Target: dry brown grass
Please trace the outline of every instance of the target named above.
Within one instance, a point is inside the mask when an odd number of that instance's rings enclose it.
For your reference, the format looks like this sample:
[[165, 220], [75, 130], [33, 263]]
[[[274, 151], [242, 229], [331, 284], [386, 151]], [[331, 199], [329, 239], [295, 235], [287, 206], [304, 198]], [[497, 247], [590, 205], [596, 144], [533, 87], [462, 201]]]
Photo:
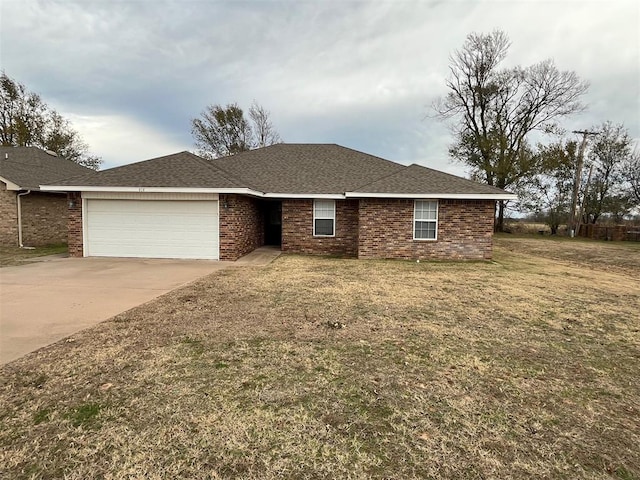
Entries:
[[608, 242], [578, 238], [571, 238], [559, 236], [553, 236], [541, 238], [537, 237], [515, 237], [503, 234], [496, 238], [497, 248], [511, 252], [520, 252], [547, 259], [569, 266], [578, 266], [595, 271], [605, 271], [622, 273], [640, 278], [640, 242]]
[[240, 268], [223, 271], [3, 367], [0, 378], [0, 478], [482, 478], [640, 478], [640, 386], [640, 284], [637, 271], [623, 266], [640, 260], [636, 248], [605, 244], [615, 269], [584, 258], [577, 243], [500, 239], [492, 263], [421, 263], [284, 256], [265, 269]]

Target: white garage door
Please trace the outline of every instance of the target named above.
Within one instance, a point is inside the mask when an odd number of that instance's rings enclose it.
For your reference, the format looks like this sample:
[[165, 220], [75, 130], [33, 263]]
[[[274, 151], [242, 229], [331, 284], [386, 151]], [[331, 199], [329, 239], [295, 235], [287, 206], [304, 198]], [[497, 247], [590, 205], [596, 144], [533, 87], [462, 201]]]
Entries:
[[219, 259], [218, 201], [122, 200], [88, 199], [86, 205], [86, 237], [85, 256], [169, 258]]

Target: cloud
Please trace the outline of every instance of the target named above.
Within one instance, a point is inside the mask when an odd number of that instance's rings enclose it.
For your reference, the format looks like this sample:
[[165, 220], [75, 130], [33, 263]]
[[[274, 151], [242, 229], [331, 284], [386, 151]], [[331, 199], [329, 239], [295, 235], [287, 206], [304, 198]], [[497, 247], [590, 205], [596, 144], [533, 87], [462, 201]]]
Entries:
[[93, 151], [99, 153], [104, 162], [100, 169], [110, 168], [125, 164], [191, 149], [191, 145], [183, 143], [178, 136], [171, 136], [155, 130], [144, 124], [138, 123], [130, 118], [117, 115], [109, 115], [101, 116], [97, 115], [85, 116], [70, 114], [69, 118], [75, 127], [82, 132], [83, 137], [91, 146]]
[[[66, 115], [75, 115], [74, 121], [96, 153], [115, 163], [150, 158], [162, 149], [191, 147], [190, 121], [209, 104], [237, 102], [246, 109], [254, 99], [271, 111], [274, 122], [286, 142], [333, 142], [406, 163], [417, 162], [460, 174], [464, 168], [449, 162], [447, 148], [450, 138], [446, 125], [426, 116], [432, 101], [444, 93], [450, 52], [461, 46], [468, 33], [503, 29], [513, 41], [507, 63], [527, 65], [552, 57], [561, 69], [574, 70], [592, 85], [585, 99], [591, 108], [580, 116], [567, 120], [567, 128], [581, 128], [609, 120], [625, 123], [633, 137], [640, 140], [640, 40], [637, 25], [640, 9], [636, 1], [461, 1], [439, 2], [416, 1], [388, 2], [369, 1], [321, 2], [268, 1], [213, 2], [197, 1], [3, 1], [0, 47], [3, 68]], [[90, 126], [104, 121], [100, 134]], [[114, 142], [123, 142], [127, 148], [117, 148]]]

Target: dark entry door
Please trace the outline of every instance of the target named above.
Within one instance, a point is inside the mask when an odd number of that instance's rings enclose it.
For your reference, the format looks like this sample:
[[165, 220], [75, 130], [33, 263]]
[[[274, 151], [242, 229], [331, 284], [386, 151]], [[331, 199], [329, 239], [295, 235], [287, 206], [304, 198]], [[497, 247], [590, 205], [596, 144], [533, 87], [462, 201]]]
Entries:
[[280, 201], [275, 201], [271, 202], [267, 202], [265, 210], [265, 245], [274, 245], [281, 246], [282, 227], [282, 205]]

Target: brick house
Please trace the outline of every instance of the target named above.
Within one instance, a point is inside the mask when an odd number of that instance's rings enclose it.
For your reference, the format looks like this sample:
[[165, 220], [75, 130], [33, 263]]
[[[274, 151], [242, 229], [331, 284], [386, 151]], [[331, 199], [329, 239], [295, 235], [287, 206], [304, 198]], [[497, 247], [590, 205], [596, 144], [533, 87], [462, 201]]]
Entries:
[[280, 144], [213, 160], [205, 160], [187, 151], [102, 171], [96, 174], [44, 186], [44, 190], [66, 190], [69, 195], [69, 246], [71, 255], [176, 258], [200, 258], [234, 260], [262, 245], [276, 245], [286, 252], [341, 255], [360, 258], [439, 259], [491, 259], [495, 200], [515, 199], [515, 195], [499, 189], [417, 165], [406, 166], [337, 145], [319, 144]]
[[68, 238], [67, 223], [67, 196], [65, 192], [44, 192], [40, 190], [40, 184], [55, 182], [61, 179], [73, 176], [90, 174], [91, 170], [36, 147], [0, 147], [0, 246], [39, 246], [58, 243], [66, 243]]

